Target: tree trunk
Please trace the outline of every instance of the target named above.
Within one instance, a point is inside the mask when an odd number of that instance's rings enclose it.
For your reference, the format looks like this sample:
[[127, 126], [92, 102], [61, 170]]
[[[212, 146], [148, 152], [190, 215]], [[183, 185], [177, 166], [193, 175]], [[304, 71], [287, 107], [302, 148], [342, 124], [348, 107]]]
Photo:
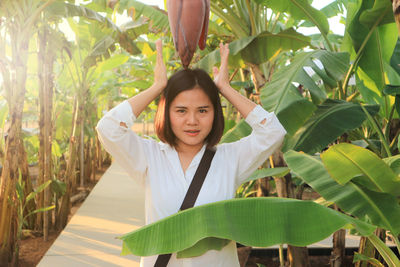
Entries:
[[307, 247], [299, 247], [288, 245], [288, 254], [287, 252], [290, 267], [311, 267], [308, 256], [308, 252]]
[[91, 139], [92, 138], [88, 137], [89, 139], [87, 143], [86, 141], [85, 148], [85, 161], [84, 159], [85, 164], [84, 173], [85, 175], [84, 180], [86, 186], [89, 181], [90, 183], [91, 171], [92, 171], [91, 164], [92, 157], [91, 152]]
[[339, 229], [341, 230], [336, 231], [333, 236], [333, 249], [331, 254], [330, 265], [332, 267], [340, 267], [344, 265], [345, 253], [345, 240], [346, 230], [344, 229]]
[[[91, 181], [94, 182], [96, 181], [96, 176], [97, 168], [96, 164], [97, 160], [96, 153], [97, 150], [96, 145], [96, 141], [97, 137], [95, 133], [95, 135], [92, 139], [91, 137], [92, 151], [91, 150], [92, 155], [92, 159], [91, 163], [92, 169], [91, 171], [92, 175]], [[96, 133], [95, 128], [93, 132]]]
[[[358, 253], [363, 254], [369, 257], [374, 258], [378, 260], [382, 263], [384, 263], [384, 261], [381, 256], [379, 252], [375, 249], [374, 245], [365, 237], [361, 237], [360, 242], [359, 249]], [[374, 233], [376, 235], [382, 240], [385, 242], [386, 236], [385, 230], [381, 229], [382, 228], [377, 228]], [[372, 265], [367, 262], [363, 261], [360, 261], [355, 264], [356, 267], [371, 267], [374, 265]]]
[[[299, 247], [288, 245], [287, 253], [287, 257], [289, 261], [289, 267], [310, 267], [310, 263], [309, 260], [307, 247]], [[278, 197], [291, 198], [296, 198], [294, 187], [295, 188], [292, 182], [291, 175], [289, 174], [284, 177], [278, 178], [274, 178], [276, 184], [276, 188]], [[273, 161], [275, 167], [281, 167], [286, 165], [283, 159], [283, 155], [281, 151], [278, 151], [273, 154]]]
[[[26, 152], [23, 143], [21, 139], [20, 146], [20, 161], [19, 165], [21, 166], [22, 182], [23, 180], [25, 185], [24, 190], [24, 195], [26, 196], [32, 192], [33, 192], [33, 188], [31, 180], [29, 173], [29, 166]], [[36, 204], [34, 200], [35, 199], [31, 199], [26, 205], [26, 209], [24, 211], [24, 216], [28, 214], [36, 209]], [[36, 217], [34, 216], [37, 214], [32, 214], [31, 216], [27, 217], [27, 228], [33, 230], [35, 226], [35, 221]]]
[[97, 134], [97, 131], [96, 133], [96, 153], [97, 163], [97, 167], [98, 169], [102, 169], [103, 161], [102, 157], [102, 153], [101, 144]]
[[255, 89], [256, 94], [259, 95], [261, 87], [262, 87], [265, 85], [266, 81], [265, 77], [262, 72], [259, 66], [254, 64], [248, 63], [250, 67], [251, 74], [253, 83], [254, 83]]
[[[346, 230], [342, 229], [340, 229], [333, 234], [333, 249], [331, 255], [330, 262], [330, 266], [333, 267], [339, 267], [344, 265], [345, 255], [345, 242]], [[335, 210], [339, 211], [339, 207], [335, 204], [334, 206]]]
[[75, 98], [74, 109], [73, 115], [72, 128], [70, 140], [68, 151], [68, 157], [66, 170], [63, 179], [67, 186], [66, 189], [66, 193], [62, 196], [59, 213], [58, 213], [56, 225], [59, 230], [63, 229], [67, 223], [68, 219], [68, 216], [70, 212], [70, 199], [73, 188], [73, 183], [75, 179], [75, 164], [77, 157], [76, 153], [77, 149], [76, 150], [77, 145], [76, 138], [76, 130], [78, 127], [78, 100], [79, 99]]
[[[40, 139], [43, 146], [40, 150], [42, 154], [40, 158], [41, 163], [39, 166], [39, 173], [42, 175], [40, 184], [44, 183], [51, 179], [52, 179], [52, 153], [51, 149], [52, 145], [52, 128], [53, 130], [52, 122], [53, 90], [54, 86], [53, 77], [53, 67], [55, 59], [55, 51], [53, 47], [51, 47], [51, 40], [47, 26], [43, 26], [39, 31], [38, 38], [39, 43], [38, 60], [39, 91], [40, 119], [39, 126], [40, 124]], [[43, 236], [45, 241], [47, 241], [51, 220], [49, 211], [43, 212]], [[50, 206], [51, 197], [50, 186], [42, 192], [41, 201], [42, 207]]]
[[12, 33], [10, 42], [12, 51], [12, 60], [11, 71], [4, 73], [2, 70], [2, 74], [8, 74], [12, 77], [6, 77], [10, 82], [10, 87], [5, 86], [7, 100], [9, 108], [10, 127], [6, 142], [4, 165], [1, 176], [0, 201], [1, 210], [0, 227], [0, 262], [8, 262], [12, 261], [17, 264], [18, 255], [14, 254], [16, 242], [17, 226], [16, 206], [8, 203], [16, 203], [15, 184], [19, 175], [19, 154], [21, 138], [21, 133], [24, 99], [26, 90], [25, 86], [27, 74], [27, 64], [29, 40], [21, 40], [18, 36], [20, 32], [18, 28], [14, 30], [16, 31]]

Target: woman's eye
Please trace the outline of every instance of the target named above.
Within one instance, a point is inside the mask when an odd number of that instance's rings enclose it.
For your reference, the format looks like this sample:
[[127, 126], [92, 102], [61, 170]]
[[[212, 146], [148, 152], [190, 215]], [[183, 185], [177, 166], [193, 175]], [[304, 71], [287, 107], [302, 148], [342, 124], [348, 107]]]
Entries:
[[199, 109], [200, 113], [206, 113], [208, 111], [205, 109], [200, 109], [200, 111]]
[[179, 113], [184, 113], [186, 111], [182, 109], [181, 109], [176, 111]]

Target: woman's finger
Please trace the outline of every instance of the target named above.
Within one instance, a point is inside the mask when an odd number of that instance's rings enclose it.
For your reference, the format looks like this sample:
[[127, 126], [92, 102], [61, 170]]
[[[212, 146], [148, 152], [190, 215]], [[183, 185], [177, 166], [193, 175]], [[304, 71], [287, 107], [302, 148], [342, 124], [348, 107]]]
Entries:
[[162, 40], [160, 39], [159, 38], [156, 42], [157, 59], [157, 60], [161, 60], [161, 61], [163, 60], [162, 45]]
[[213, 73], [214, 79], [217, 77], [219, 72], [217, 67], [214, 66], [212, 70], [213, 70]]

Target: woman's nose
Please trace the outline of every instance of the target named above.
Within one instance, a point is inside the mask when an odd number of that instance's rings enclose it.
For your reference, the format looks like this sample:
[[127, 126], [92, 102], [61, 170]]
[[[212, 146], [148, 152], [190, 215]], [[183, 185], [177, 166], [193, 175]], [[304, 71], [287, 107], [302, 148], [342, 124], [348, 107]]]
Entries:
[[188, 115], [187, 122], [188, 124], [193, 125], [193, 124], [197, 124], [198, 120], [196, 114], [194, 113], [189, 113]]

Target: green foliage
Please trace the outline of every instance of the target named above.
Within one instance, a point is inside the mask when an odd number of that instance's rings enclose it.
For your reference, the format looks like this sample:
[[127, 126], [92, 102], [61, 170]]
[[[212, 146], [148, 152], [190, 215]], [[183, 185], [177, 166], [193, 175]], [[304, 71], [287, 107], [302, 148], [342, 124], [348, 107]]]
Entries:
[[24, 214], [27, 205], [29, 201], [33, 200], [36, 196], [38, 194], [48, 187], [52, 181], [50, 180], [40, 185], [32, 192], [30, 192], [26, 197], [24, 191], [25, 183], [22, 179], [21, 173], [20, 172], [18, 181], [16, 184], [16, 193], [18, 202], [17, 203], [18, 207], [17, 211], [18, 215], [18, 234], [19, 238], [22, 232], [22, 228], [27, 222], [27, 218], [32, 215], [40, 212], [44, 212], [52, 209], [56, 206], [51, 206], [38, 209], [36, 209], [32, 211], [25, 215]]
[[287, 12], [296, 19], [301, 20], [306, 20], [311, 22], [320, 29], [321, 33], [327, 34], [329, 31], [329, 26], [327, 18], [324, 13], [314, 8], [310, 5], [309, 1], [305, 0], [253, 0], [264, 5], [268, 7], [277, 12]]
[[366, 255], [355, 252], [354, 254], [353, 263], [360, 262], [358, 261], [363, 261], [367, 262], [373, 266], [380, 267], [384, 267], [384, 265], [380, 262], [377, 259], [366, 256]]
[[119, 0], [118, 12], [122, 13], [127, 10], [129, 11], [131, 17], [136, 21], [142, 16], [148, 18], [152, 20], [149, 30], [154, 31], [154, 30], [161, 31], [165, 31], [169, 30], [169, 26], [168, 17], [165, 11], [161, 10], [157, 7], [147, 5], [141, 2], [133, 0]]
[[[345, 184], [341, 185], [331, 178], [325, 166], [319, 159], [303, 153], [292, 151], [287, 151], [284, 156], [286, 162], [291, 171], [297, 176], [304, 180], [308, 184], [326, 200], [334, 202], [344, 211], [360, 219], [369, 221], [373, 224], [385, 229], [389, 230], [396, 235], [400, 233], [400, 206], [397, 199], [392, 194], [377, 192], [372, 190], [359, 183], [357, 179], [353, 179]], [[345, 168], [338, 161], [334, 168]]]
[[[323, 239], [335, 231], [343, 227], [355, 228], [364, 235], [370, 235], [374, 229], [371, 225], [352, 218], [336, 211], [319, 205], [311, 201], [301, 201], [292, 199], [274, 198], [248, 198], [226, 200], [200, 206], [185, 210], [120, 237], [123, 241], [123, 254], [131, 253], [135, 255], [145, 256], [168, 253], [179, 252], [191, 247], [191, 256], [204, 254], [209, 248], [197, 246], [198, 242], [208, 237], [234, 240], [244, 245], [266, 247], [276, 244], [286, 243], [297, 246], [305, 246]], [[265, 231], [265, 229], [273, 229], [273, 231]], [[221, 247], [226, 243], [220, 242]]]
[[[366, 119], [366, 117], [360, 105], [338, 100], [327, 99], [325, 102], [318, 106], [317, 110], [314, 113], [293, 136], [288, 136], [282, 149], [283, 151], [287, 151], [290, 149], [312, 154], [320, 151], [335, 140], [340, 136], [345, 133], [360, 126]], [[368, 111], [374, 116], [379, 110], [379, 106], [376, 105], [367, 107]]]
[[[342, 186], [354, 178], [360, 184], [364, 185], [369, 189], [378, 192], [389, 193], [396, 197], [400, 195], [400, 179], [385, 162], [374, 153], [369, 150], [351, 144], [343, 143], [331, 147], [320, 156], [331, 177]], [[342, 166], [339, 169], [338, 166]]]
[[[309, 91], [314, 104], [318, 104], [322, 102], [326, 99], [326, 92], [316, 84], [308, 72], [305, 71], [306, 66], [312, 68], [318, 77], [322, 80], [325, 85], [326, 90], [336, 82], [342, 79], [347, 69], [349, 59], [347, 53], [334, 53], [326, 51], [318, 50], [317, 51], [300, 53], [296, 55], [290, 65], [284, 67], [275, 72], [271, 81], [262, 88], [261, 95], [261, 101], [264, 108], [269, 111], [274, 111], [289, 134], [294, 134], [306, 121], [317, 107], [311, 103], [300, 93], [301, 89], [294, 87], [296, 83], [302, 85], [305, 90]], [[323, 68], [317, 66], [314, 60], [318, 60], [322, 64]]]
[[251, 133], [251, 127], [244, 121], [246, 120], [242, 120], [238, 123], [232, 128], [225, 133], [221, 139], [220, 143], [230, 143], [239, 140], [239, 139], [248, 135]]

